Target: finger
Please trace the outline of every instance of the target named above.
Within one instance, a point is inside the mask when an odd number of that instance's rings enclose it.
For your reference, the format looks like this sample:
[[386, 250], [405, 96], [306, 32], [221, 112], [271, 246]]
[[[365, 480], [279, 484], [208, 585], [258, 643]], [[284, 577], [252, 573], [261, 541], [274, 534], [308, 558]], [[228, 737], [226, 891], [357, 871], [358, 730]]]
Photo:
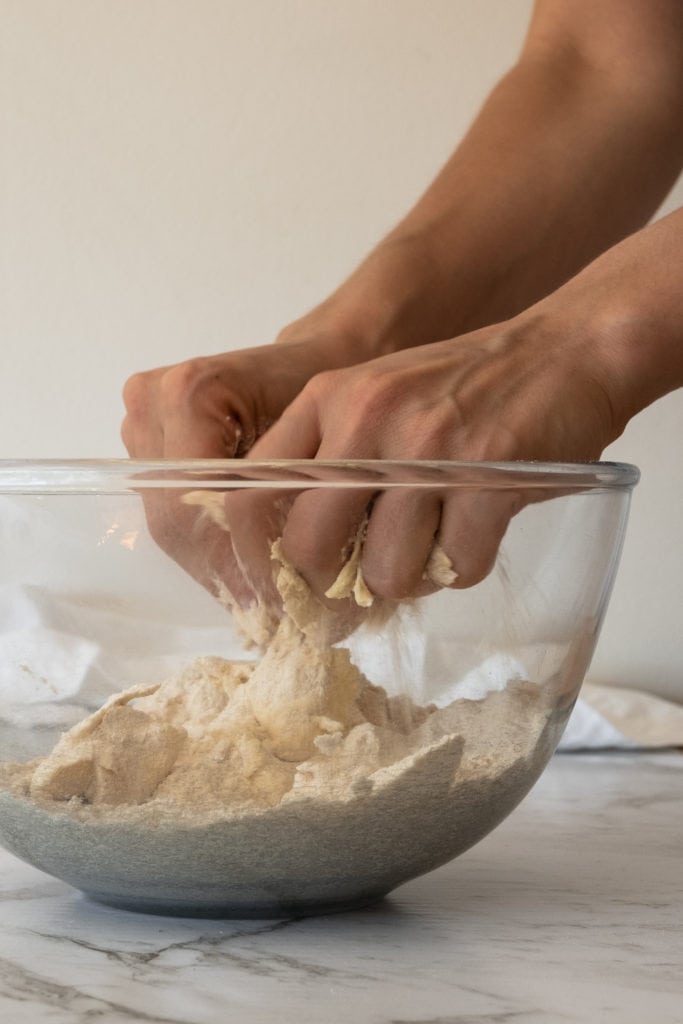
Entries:
[[154, 396], [162, 370], [133, 374], [124, 384], [123, 397], [126, 414], [121, 427], [121, 438], [131, 458], [148, 459], [161, 457], [163, 453], [163, 432], [161, 423], [156, 413], [156, 406]]
[[193, 491], [165, 488], [161, 489], [144, 489], [143, 494], [147, 523], [151, 536], [160, 547], [203, 586], [229, 607], [234, 600], [240, 607], [246, 607], [254, 602], [255, 596], [241, 572], [225, 522], [217, 510], [224, 496], [219, 491]]
[[[279, 610], [280, 602], [274, 583], [274, 566], [271, 554], [272, 544], [282, 535], [292, 496], [281, 489], [235, 489], [225, 496], [223, 507], [224, 527], [230, 539], [230, 549], [222, 553], [222, 583], [243, 603], [256, 604], [276, 614]], [[310, 402], [301, 402], [293, 411], [288, 411], [251, 449], [245, 462], [275, 458], [306, 458], [312, 443], [314, 456], [317, 445], [317, 419]], [[227, 447], [239, 448], [239, 420], [232, 418], [219, 422], [214, 418], [211, 432], [207, 431], [205, 424], [197, 429], [193, 423], [186, 424], [183, 416], [171, 416], [166, 431], [167, 450], [178, 456], [225, 457]]]
[[224, 511], [226, 526], [229, 531], [239, 572], [251, 591], [263, 606], [278, 614], [280, 607], [280, 599], [274, 581], [276, 569], [272, 555], [273, 544], [281, 537], [289, 509], [296, 493], [276, 488], [263, 490], [250, 488], [234, 491], [225, 496]]
[[222, 459], [234, 457], [239, 447], [241, 436], [241, 427], [237, 421], [228, 416], [221, 422], [206, 424], [178, 423], [168, 424], [164, 432], [164, 443], [163, 448], [164, 458], [180, 461], [188, 459]]
[[520, 509], [524, 503], [522, 496], [515, 491], [478, 489], [470, 491], [463, 489], [446, 495], [443, 506], [440, 525], [436, 540], [450, 561], [457, 576], [451, 584], [454, 588], [468, 588], [482, 581], [491, 571], [496, 561], [501, 543], [511, 519]]
[[[192, 501], [192, 490], [166, 488], [158, 490], [150, 489], [143, 493], [145, 512], [151, 536], [162, 549], [207, 589], [228, 607], [234, 602], [241, 608], [255, 602], [255, 595], [241, 573], [224, 517], [213, 515], [221, 498], [216, 491], [203, 492], [211, 501]], [[162, 432], [161, 447], [138, 452], [143, 457], [162, 457], [175, 461], [191, 458], [224, 458], [229, 447], [236, 444], [239, 424], [198, 419], [178, 413], [166, 420]], [[228, 431], [231, 425], [234, 430], [231, 436]], [[151, 443], [151, 430], [147, 435]]]
[[234, 456], [243, 440], [242, 414], [232, 400], [230, 404], [236, 408], [224, 408], [215, 389], [200, 390], [193, 381], [197, 376], [201, 360], [173, 367], [166, 367], [133, 375], [125, 384], [123, 395], [127, 413], [120, 432], [125, 445], [131, 457], [146, 459], [224, 458]]
[[163, 450], [163, 433], [158, 422], [154, 421], [140, 425], [128, 414], [124, 419], [121, 426], [121, 439], [130, 457], [137, 459], [153, 459], [161, 457]]
[[242, 433], [240, 421], [233, 414], [207, 417], [196, 417], [192, 415], [176, 414], [166, 419], [163, 430], [163, 458], [179, 460], [198, 458], [230, 458], [235, 454], [239, 446]]
[[[235, 491], [226, 497], [225, 506], [226, 521], [231, 534], [234, 553], [241, 572], [260, 602], [270, 607], [279, 608], [280, 602], [274, 580], [277, 569], [272, 560], [272, 545], [283, 536], [287, 516], [297, 493], [275, 489], [248, 489]], [[311, 402], [295, 400], [294, 408], [290, 407], [283, 415], [253, 446], [245, 458], [245, 463], [287, 458], [292, 459], [313, 457], [317, 450], [318, 427], [316, 415]]]
[[248, 453], [248, 460], [295, 459], [314, 458], [318, 453], [321, 435], [321, 426], [316, 405], [305, 390], [287, 407], [279, 419], [256, 442]]
[[[279, 605], [279, 596], [275, 588], [274, 575], [277, 570], [272, 558], [272, 545], [285, 533], [285, 523], [298, 493], [275, 489], [259, 490], [234, 491], [226, 498], [225, 509], [236, 557], [241, 570], [260, 600], [270, 605]], [[278, 421], [253, 445], [245, 459], [245, 463], [278, 459], [298, 459], [313, 458], [317, 452], [319, 435], [318, 418], [313, 403], [302, 394], [285, 411]]]
[[363, 576], [371, 592], [380, 597], [397, 600], [423, 595], [437, 588], [425, 580], [426, 568], [433, 548], [441, 517], [441, 494], [436, 491], [400, 487], [382, 492], [374, 502], [368, 525], [361, 564]]
[[[158, 545], [227, 607], [245, 608], [256, 602], [256, 596], [241, 570], [221, 507], [225, 496], [216, 491], [166, 490], [150, 491], [145, 495], [145, 509], [150, 532]], [[163, 419], [161, 450], [153, 453], [170, 460], [177, 461], [193, 458], [224, 458], [234, 454], [239, 444], [241, 429], [239, 420], [235, 416], [197, 415], [182, 400], [177, 409], [167, 413]]]
[[341, 581], [337, 589], [338, 597], [326, 597], [326, 593], [333, 585], [353, 552], [359, 533], [363, 528], [374, 492], [368, 488], [327, 488], [313, 489], [300, 494], [292, 504], [282, 535], [282, 548], [284, 556], [303, 578], [316, 596], [331, 607], [339, 607], [339, 599], [350, 597], [356, 582], [355, 575], [348, 587]]

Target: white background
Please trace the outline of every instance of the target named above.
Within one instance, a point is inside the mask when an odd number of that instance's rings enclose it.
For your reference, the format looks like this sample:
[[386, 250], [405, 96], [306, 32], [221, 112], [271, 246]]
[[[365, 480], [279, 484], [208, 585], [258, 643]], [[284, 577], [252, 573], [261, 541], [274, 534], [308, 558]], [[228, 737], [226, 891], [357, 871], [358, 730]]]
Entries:
[[[283, 325], [325, 296], [418, 195], [462, 134], [492, 84], [518, 53], [531, 5], [528, 0], [149, 0], [0, 0], [0, 457], [106, 457], [124, 454], [118, 435], [123, 380], [135, 370], [271, 340]], [[683, 547], [681, 540], [683, 392], [662, 400], [632, 423], [606, 456], [639, 464], [645, 477], [636, 494], [624, 560], [592, 673], [593, 679], [649, 688], [683, 698]], [[665, 208], [683, 203], [681, 183]]]

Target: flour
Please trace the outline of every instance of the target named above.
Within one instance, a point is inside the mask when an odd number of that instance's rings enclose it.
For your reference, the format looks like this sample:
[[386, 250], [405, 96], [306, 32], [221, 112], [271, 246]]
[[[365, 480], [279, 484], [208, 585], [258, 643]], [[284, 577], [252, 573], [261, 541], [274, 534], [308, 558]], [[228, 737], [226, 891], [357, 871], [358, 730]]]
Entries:
[[255, 813], [303, 800], [353, 802], [357, 795], [386, 787], [419, 762], [428, 765], [436, 750], [452, 749], [449, 780], [503, 771], [519, 756], [530, 756], [539, 728], [530, 730], [530, 718], [543, 712], [538, 687], [519, 682], [480, 701], [459, 700], [445, 708], [416, 706], [407, 695], [392, 696], [370, 683], [353, 664], [347, 649], [320, 648], [285, 619], [259, 663], [232, 662], [210, 657], [200, 658], [180, 674], [154, 687], [134, 687], [111, 698], [102, 708], [65, 733], [49, 756], [8, 771], [13, 790], [44, 806], [86, 820], [174, 820], [210, 822]]
[[[518, 680], [480, 700], [457, 700], [445, 708], [415, 705], [407, 695], [391, 696], [364, 677], [345, 648], [332, 645], [363, 621], [386, 622], [396, 608], [392, 603], [368, 600], [357, 560], [330, 589], [344, 599], [338, 612], [320, 604], [275, 544], [273, 551], [282, 612], [265, 617], [259, 608], [242, 612], [250, 640], [265, 647], [259, 661], [235, 662], [204, 656], [166, 682], [121, 692], [63, 736], [49, 755], [28, 764], [0, 764], [0, 828], [5, 844], [38, 865], [109, 902], [205, 913], [216, 907], [230, 913], [287, 912], [287, 908], [328, 905], [376, 897], [404, 879], [443, 862], [475, 841], [512, 808], [538, 775], [549, 753], [548, 710], [540, 687]], [[436, 557], [432, 569], [450, 580], [451, 565]]]

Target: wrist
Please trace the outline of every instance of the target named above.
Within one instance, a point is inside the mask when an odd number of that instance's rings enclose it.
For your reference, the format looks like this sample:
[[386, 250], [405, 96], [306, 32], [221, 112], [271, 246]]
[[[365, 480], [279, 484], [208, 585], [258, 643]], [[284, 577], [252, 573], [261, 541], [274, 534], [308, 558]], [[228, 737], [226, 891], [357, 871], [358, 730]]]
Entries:
[[682, 208], [631, 236], [603, 254], [571, 280], [521, 316], [539, 316], [554, 325], [550, 335], [559, 349], [568, 346], [570, 363], [582, 372], [587, 380], [596, 383], [609, 408], [611, 440], [618, 437], [630, 419], [657, 399], [683, 385], [683, 261], [681, 257], [683, 238], [683, 212]]
[[314, 349], [323, 350], [337, 367], [353, 365], [407, 348], [416, 347], [448, 337], [456, 333], [450, 320], [444, 321], [438, 296], [441, 286], [439, 268], [435, 266], [427, 243], [419, 234], [395, 232], [379, 244], [341, 286], [324, 302], [283, 330], [276, 340], [276, 344], [298, 344], [304, 342]]
[[351, 366], [369, 360], [373, 355], [373, 339], [370, 330], [346, 314], [344, 310], [335, 307], [330, 299], [282, 329], [273, 343], [280, 349], [288, 348], [293, 356], [314, 368], [314, 372]]
[[593, 333], [602, 374], [613, 408], [618, 428], [615, 437], [622, 432], [629, 420], [662, 396], [683, 385], [682, 340], [680, 328], [671, 329], [667, 315], [651, 307], [648, 299], [636, 293], [631, 296], [615, 296], [614, 301], [599, 311], [593, 322]]

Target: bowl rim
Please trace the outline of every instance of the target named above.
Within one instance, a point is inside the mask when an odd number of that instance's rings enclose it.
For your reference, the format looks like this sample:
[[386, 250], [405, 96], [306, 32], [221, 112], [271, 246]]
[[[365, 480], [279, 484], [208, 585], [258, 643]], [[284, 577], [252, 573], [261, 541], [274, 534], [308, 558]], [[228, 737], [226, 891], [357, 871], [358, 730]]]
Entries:
[[633, 488], [640, 480], [640, 470], [632, 464], [608, 461], [587, 463], [446, 461], [442, 460], [288, 460], [250, 461], [246, 459], [165, 459], [143, 460], [116, 458], [92, 459], [0, 459], [0, 494], [133, 493], [155, 489], [207, 489], [226, 490], [260, 487], [290, 489], [307, 489], [319, 487], [381, 489], [400, 487], [436, 488], [529, 489], [555, 490], [559, 492]]

